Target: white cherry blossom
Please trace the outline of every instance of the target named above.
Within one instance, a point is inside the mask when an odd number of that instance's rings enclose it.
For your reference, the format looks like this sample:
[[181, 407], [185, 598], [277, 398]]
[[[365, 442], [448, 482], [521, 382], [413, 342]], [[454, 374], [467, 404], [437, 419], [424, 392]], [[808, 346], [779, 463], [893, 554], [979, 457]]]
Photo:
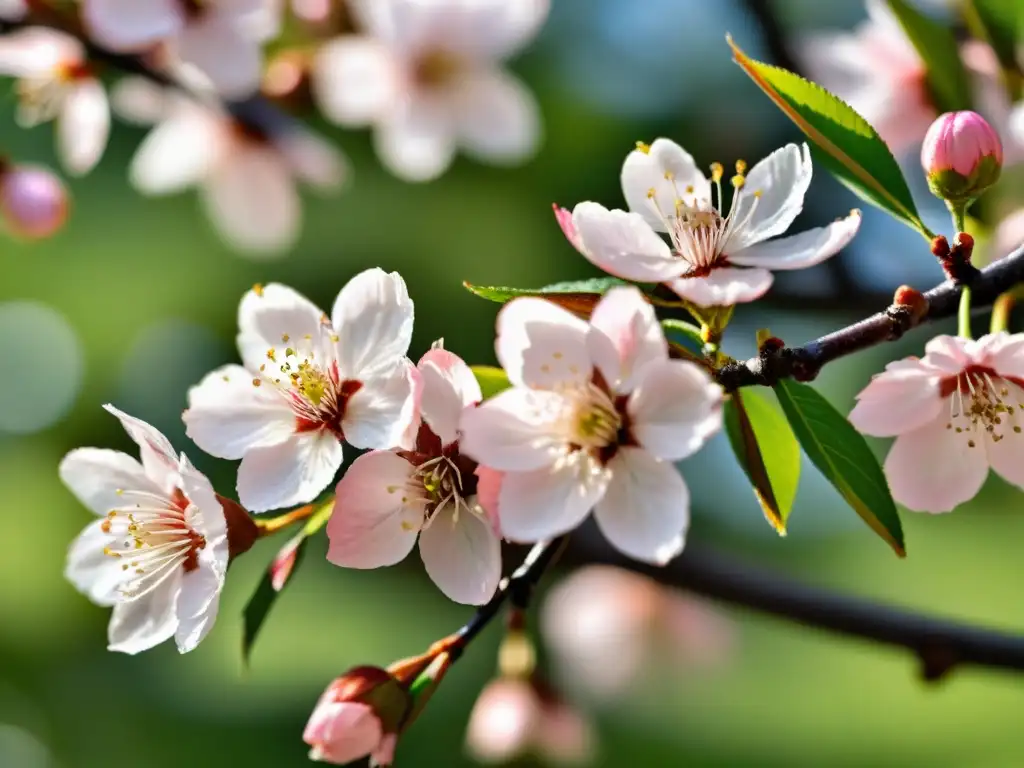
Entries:
[[99, 160], [107, 144], [110, 128], [110, 108], [104, 87], [94, 75], [81, 42], [73, 37], [62, 32], [42, 27], [30, 27], [0, 36], [0, 74], [18, 78], [18, 121], [28, 127], [49, 120], [56, 120], [58, 154], [67, 170], [74, 175], [83, 175], [92, 169]]
[[354, 0], [349, 5], [365, 35], [342, 36], [325, 44], [318, 53], [311, 72], [314, 93], [326, 117], [344, 126], [374, 125], [376, 150], [382, 161], [393, 173], [408, 181], [425, 181], [438, 177], [448, 168], [458, 148], [479, 159], [497, 164], [521, 163], [535, 152], [540, 136], [540, 121], [536, 101], [524, 85], [499, 64], [531, 41], [549, 13], [549, 0]]
[[130, 168], [131, 182], [145, 195], [168, 195], [197, 185], [206, 213], [227, 243], [255, 258], [269, 258], [285, 254], [299, 236], [302, 218], [301, 203], [296, 181], [301, 181], [327, 193], [340, 190], [348, 169], [344, 157], [324, 139], [292, 122], [269, 134], [259, 134], [211, 104], [202, 104], [180, 94], [160, 90], [136, 78], [120, 82], [113, 94], [115, 110], [135, 122], [156, 124], [135, 155]]
[[611, 290], [595, 307], [589, 324], [552, 303], [536, 298], [519, 298], [504, 306], [498, 318], [497, 355], [514, 387], [463, 413], [461, 450], [485, 466], [504, 473], [496, 499], [502, 534], [511, 541], [541, 541], [576, 528], [593, 509], [598, 526], [613, 545], [632, 558], [662, 564], [681, 552], [689, 519], [688, 487], [672, 463], [693, 454], [721, 425], [722, 390], [699, 366], [669, 358], [666, 341], [653, 309], [637, 289], [624, 287]]
[[849, 420], [863, 434], [896, 438], [883, 467], [895, 500], [912, 510], [936, 513], [947, 512], [975, 497], [991, 469], [1011, 484], [1024, 488], [1024, 334], [1010, 335], [1004, 332], [974, 340], [939, 335], [927, 344], [925, 357], [894, 361], [861, 392]]
[[[711, 180], [707, 179], [687, 152], [670, 140], [661, 138], [649, 145], [641, 144], [627, 156], [620, 177], [629, 211], [609, 210], [594, 202], [578, 203], [571, 214], [556, 207], [556, 217], [568, 239], [589, 261], [613, 275], [641, 282], [664, 282], [683, 298], [699, 306], [726, 306], [756, 300], [770, 288], [773, 279], [770, 270], [800, 269], [818, 264], [841, 250], [857, 232], [861, 218], [859, 210], [827, 226], [781, 238], [802, 209], [812, 172], [808, 146], [785, 145], [746, 172], [746, 165], [738, 161], [731, 183], [734, 190], [729, 210], [723, 204], [723, 166], [713, 163]], [[661, 235], [668, 234], [669, 244]]]
[[236, 486], [241, 504], [254, 513], [310, 502], [332, 482], [342, 462], [342, 439], [359, 448], [388, 449], [401, 444], [415, 416], [416, 369], [406, 357], [413, 328], [413, 306], [401, 275], [371, 268], [355, 276], [340, 291], [329, 317], [295, 290], [275, 283], [249, 291], [240, 304], [238, 345], [244, 366], [228, 365], [213, 371], [188, 393], [189, 406], [183, 416], [188, 434], [204, 451], [224, 459], [241, 459]]
[[157, 429], [108, 405], [106, 409], [117, 417], [139, 448], [141, 461], [118, 451], [84, 447], [69, 452], [58, 469], [62, 480], [83, 504], [98, 516], [71, 545], [65, 575], [76, 588], [100, 606], [114, 606], [109, 629], [109, 649], [135, 654], [173, 637], [180, 652], [192, 651], [206, 635], [215, 621], [229, 558], [227, 524], [222, 506], [207, 478], [194, 468], [184, 455], [178, 456], [164, 436]]
[[338, 484], [335, 509], [326, 529], [330, 542], [328, 560], [343, 567], [372, 568], [391, 565], [407, 557], [419, 537], [419, 551], [429, 576], [450, 599], [467, 604], [483, 604], [493, 595], [501, 576], [500, 539], [494, 522], [477, 499], [477, 463], [460, 453], [458, 426], [462, 411], [482, 400], [479, 384], [465, 361], [447, 350], [436, 348], [428, 352], [418, 363], [422, 389], [418, 434], [412, 450], [376, 451], [358, 457]]

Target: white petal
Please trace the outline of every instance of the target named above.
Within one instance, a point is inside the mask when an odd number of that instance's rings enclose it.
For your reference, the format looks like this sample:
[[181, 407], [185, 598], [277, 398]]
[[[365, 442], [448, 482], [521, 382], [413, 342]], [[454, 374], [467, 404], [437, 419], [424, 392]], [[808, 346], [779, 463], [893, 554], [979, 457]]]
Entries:
[[176, 604], [181, 577], [180, 572], [165, 580], [161, 586], [139, 599], [119, 603], [114, 606], [108, 630], [108, 650], [130, 654], [136, 654], [154, 647], [173, 636], [177, 627]]
[[246, 292], [239, 306], [238, 317], [239, 334], [237, 340], [241, 358], [250, 371], [258, 371], [260, 367], [268, 362], [268, 350], [275, 349], [274, 356], [283, 359], [286, 350], [307, 337], [318, 338], [325, 313], [303, 295], [288, 286], [276, 283], [270, 284]]
[[592, 366], [587, 344], [589, 329], [587, 323], [566, 310], [549, 301], [533, 297], [520, 297], [506, 304], [498, 313], [497, 324], [496, 356], [513, 384], [546, 389], [560, 384], [589, 382], [592, 374]]
[[175, 51], [182, 60], [195, 66], [205, 74], [219, 93], [229, 99], [241, 99], [259, 88], [262, 60], [261, 50], [257, 42], [244, 34], [237, 22], [221, 13], [207, 12], [201, 18], [190, 22], [176, 39]]
[[529, 472], [509, 472], [503, 479], [499, 496], [502, 532], [505, 538], [519, 542], [534, 542], [560, 535], [578, 526], [603, 496], [608, 485], [609, 473], [592, 457], [584, 451], [575, 451], [558, 464]]
[[609, 210], [594, 202], [582, 202], [573, 209], [572, 220], [579, 240], [581, 253], [602, 270], [619, 277], [644, 282], [660, 282], [678, 277], [688, 268], [686, 262], [674, 255], [669, 247], [639, 213]]
[[[997, 434], [1002, 436], [997, 442], [987, 435], [977, 437], [976, 443], [984, 442], [990, 466], [1008, 483], [1024, 488], [1024, 435], [1014, 432], [1013, 427], [1021, 425], [1017, 415], [1012, 418], [1004, 415], [1002, 427], [997, 427]], [[1020, 414], [1020, 406], [1024, 405], [1024, 390], [1017, 384], [1007, 382], [1008, 396], [1002, 398], [1006, 404], [1019, 406], [1016, 413]]]
[[219, 150], [219, 146], [205, 119], [193, 113], [185, 113], [157, 125], [144, 139], [132, 161], [130, 169], [131, 184], [142, 193], [149, 195], [160, 195], [178, 192], [197, 183], [208, 175]]
[[345, 439], [354, 447], [373, 449], [390, 449], [400, 445], [416, 415], [416, 381], [418, 374], [410, 361], [404, 360], [389, 371], [371, 378], [361, 379], [362, 387], [349, 398], [343, 417], [341, 425]]
[[110, 101], [114, 111], [127, 122], [140, 125], [152, 125], [166, 118], [169, 108], [176, 104], [175, 97], [164, 88], [151, 81], [140, 76], [126, 76], [119, 79], [111, 88]]
[[224, 573], [210, 568], [201, 567], [193, 571], [184, 573], [181, 582], [181, 588], [176, 607], [179, 622], [175, 632], [176, 644], [180, 653], [186, 653], [195, 649], [211, 630], [218, 615], [220, 595], [224, 582]]
[[60, 479], [79, 500], [82, 504], [98, 515], [105, 515], [110, 511], [124, 506], [124, 502], [119, 492], [124, 490], [143, 491], [159, 495], [164, 495], [163, 489], [154, 483], [137, 460], [121, 452], [95, 448], [79, 448], [68, 453], [61, 462], [59, 469]]
[[[653, 308], [637, 288], [612, 288], [598, 303], [591, 314], [591, 337], [590, 344], [592, 356], [608, 383], [621, 393], [631, 393], [648, 363], [668, 360], [668, 348], [663, 332]], [[608, 346], [592, 341], [595, 334], [607, 339], [615, 353], [612, 358], [603, 362], [598, 355]]]
[[269, 256], [278, 255], [289, 248], [298, 237], [301, 220], [301, 203], [289, 171], [282, 158], [268, 146], [250, 144], [234, 148], [230, 156], [213, 169], [202, 188], [203, 201], [214, 224], [229, 244], [254, 255]]
[[632, 433], [644, 448], [660, 459], [679, 460], [693, 454], [721, 427], [723, 390], [704, 370], [692, 363], [678, 360], [665, 360], [652, 363], [642, 371], [642, 376], [627, 403]]
[[279, 444], [289, 439], [296, 430], [296, 418], [286, 399], [268, 383], [255, 387], [253, 374], [240, 366], [230, 365], [214, 370], [188, 392], [188, 408], [183, 415], [187, 435], [204, 451], [220, 458], [239, 459], [252, 449]]
[[453, 116], [450, 105], [440, 97], [415, 92], [406, 95], [389, 113], [373, 134], [377, 153], [384, 165], [394, 174], [405, 181], [422, 182], [434, 179], [441, 175], [451, 164], [455, 151], [455, 130], [452, 124]]
[[400, 63], [387, 47], [373, 38], [345, 35], [330, 40], [318, 48], [311, 68], [311, 86], [318, 104], [326, 117], [343, 126], [357, 127], [369, 124], [379, 119], [400, 96]]
[[336, 192], [343, 187], [349, 172], [348, 161], [338, 149], [318, 134], [309, 131], [297, 124], [293, 124], [282, 128], [273, 140], [274, 147], [281, 153], [291, 171], [296, 177], [316, 190], [325, 193]]
[[198, 555], [201, 567], [208, 567], [222, 574], [226, 573], [229, 560], [229, 555], [227, 522], [223, 507], [209, 479], [191, 464], [187, 456], [181, 455], [179, 474], [181, 481], [181, 490], [191, 504], [186, 511], [186, 520], [190, 528], [203, 536], [207, 544]]
[[646, 451], [639, 448], [623, 447], [607, 466], [613, 476], [605, 496], [596, 506], [595, 519], [602, 532], [612, 545], [630, 557], [663, 566], [682, 551], [689, 520], [689, 492], [683, 479], [672, 464], [659, 461]]
[[148, 0], [144, 3], [137, 0], [85, 0], [82, 4], [82, 18], [91, 39], [106, 47], [123, 50], [141, 50], [169, 37], [181, 29], [185, 21], [184, 16], [176, 0]]
[[423, 520], [422, 506], [419, 497], [410, 496], [410, 485], [415, 469], [409, 461], [389, 451], [373, 451], [357, 458], [338, 483], [335, 507], [326, 529], [330, 542], [327, 559], [336, 565], [353, 568], [375, 568], [393, 565], [406, 557], [412, 549]]
[[735, 208], [730, 217], [733, 221], [742, 222], [728, 242], [726, 250], [731, 253], [740, 251], [750, 245], [779, 235], [786, 231], [802, 209], [804, 198], [812, 178], [812, 167], [809, 146], [788, 144], [769, 155], [752, 168], [739, 194]]
[[246, 454], [238, 469], [237, 488], [240, 502], [244, 508], [255, 513], [307, 503], [311, 501], [332, 482], [342, 462], [342, 447], [336, 437], [328, 432], [297, 434], [286, 441], [272, 446], [256, 448]]
[[460, 450], [480, 463], [497, 470], [520, 471], [536, 470], [553, 464], [565, 448], [565, 438], [559, 431], [558, 422], [568, 404], [561, 394], [516, 387], [500, 393], [475, 408], [467, 409], [462, 415]]
[[[886, 477], [895, 500], [912, 510], [935, 513], [952, 511], [956, 506], [970, 500], [978, 493], [988, 473], [989, 466], [984, 445], [976, 444], [973, 448], [968, 445], [970, 435], [946, 428], [947, 418], [941, 416], [917, 430], [898, 436], [884, 463]], [[978, 437], [974, 442], [978, 443], [985, 438]]]
[[480, 402], [482, 395], [479, 384], [468, 365], [456, 355], [444, 349], [431, 349], [420, 359], [418, 367], [422, 379], [421, 412], [424, 420], [445, 446], [457, 439], [460, 418], [465, 407]]
[[106, 518], [92, 521], [74, 541], [69, 549], [64, 575], [71, 584], [93, 602], [102, 606], [113, 606], [122, 599], [119, 589], [123, 579], [124, 572], [119, 561], [105, 553], [105, 548], [111, 543], [111, 534], [104, 532], [102, 527], [106, 522]]
[[888, 364], [886, 371], [873, 377], [870, 383], [857, 396], [857, 402], [848, 418], [857, 430], [865, 434], [881, 437], [893, 436], [916, 430], [934, 420], [948, 403], [940, 397], [941, 372], [916, 361], [899, 361], [900, 365]]
[[53, 77], [56, 68], [63, 64], [80, 62], [85, 57], [81, 43], [71, 36], [52, 29], [40, 27], [27, 27], [0, 35], [0, 74], [22, 78], [40, 77], [49, 79]]
[[487, 518], [463, 508], [455, 515], [454, 505], [449, 504], [438, 510], [420, 536], [419, 550], [427, 573], [447, 597], [459, 603], [477, 605], [485, 603], [495, 592], [501, 577], [501, 555], [500, 542]]
[[456, 128], [460, 144], [466, 151], [482, 160], [498, 164], [515, 164], [528, 158], [535, 153], [541, 137], [541, 124], [538, 106], [531, 92], [515, 77], [499, 69], [479, 68], [467, 72], [451, 85], [456, 116]]
[[674, 215], [677, 200], [681, 200], [688, 205], [693, 205], [695, 200], [711, 201], [711, 185], [699, 169], [691, 155], [670, 139], [659, 138], [650, 145], [647, 152], [637, 149], [629, 153], [622, 168], [621, 181], [624, 196], [630, 210], [639, 214], [657, 231], [666, 232], [665, 217]]
[[728, 254], [729, 261], [737, 265], [776, 270], [801, 269], [815, 265], [833, 256], [849, 243], [857, 232], [861, 222], [861, 212], [855, 209], [850, 215], [825, 227], [813, 229], [792, 236], [752, 245], [740, 251]]
[[726, 306], [754, 301], [764, 295], [771, 286], [774, 279], [770, 271], [760, 268], [745, 268], [716, 267], [707, 277], [685, 277], [668, 283], [669, 287], [681, 297], [698, 305], [706, 307], [715, 306]]
[[403, 279], [397, 272], [387, 273], [377, 267], [363, 271], [351, 279], [340, 291], [333, 306], [331, 316], [333, 327], [339, 338], [337, 345], [338, 366], [342, 379], [359, 379], [371, 377], [390, 370], [404, 358], [410, 346], [414, 319], [414, 306]]
[[501, 0], [475, 0], [469, 3], [423, 3], [418, 0], [400, 0], [395, 4], [397, 13], [408, 13], [411, 8], [423, 8], [423, 17], [421, 39], [432, 40], [439, 46], [472, 59], [493, 60], [506, 58], [524, 46], [533, 38], [549, 14], [550, 0], [518, 0], [512, 3]]
[[110, 127], [110, 110], [105, 91], [101, 83], [92, 79], [86, 79], [77, 83], [66, 95], [58, 121], [57, 138], [62, 159], [69, 172], [81, 176], [91, 170], [99, 160], [107, 143]]
[[139, 446], [141, 463], [148, 477], [167, 493], [171, 492], [178, 480], [179, 456], [167, 438], [158, 430], [150, 424], [129, 415], [108, 404], [103, 408], [116, 417], [132, 440]]

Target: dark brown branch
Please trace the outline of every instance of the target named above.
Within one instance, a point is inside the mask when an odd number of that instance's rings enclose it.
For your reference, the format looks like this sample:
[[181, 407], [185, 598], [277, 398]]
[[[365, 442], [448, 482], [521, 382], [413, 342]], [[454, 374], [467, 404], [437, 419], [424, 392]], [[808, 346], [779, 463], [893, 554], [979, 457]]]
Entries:
[[[893, 307], [799, 347], [784, 347], [751, 359], [727, 364], [717, 372], [717, 380], [728, 390], [754, 385], [770, 386], [780, 379], [789, 378], [805, 381], [814, 379], [824, 365], [849, 354], [900, 338], [905, 332], [924, 323], [954, 317], [957, 312], [962, 286], [951, 281], [947, 281], [923, 294], [928, 303], [927, 311], [918, 316]], [[1024, 244], [1011, 254], [980, 271], [970, 281], [973, 309], [991, 306], [998, 296], [1024, 280]]]

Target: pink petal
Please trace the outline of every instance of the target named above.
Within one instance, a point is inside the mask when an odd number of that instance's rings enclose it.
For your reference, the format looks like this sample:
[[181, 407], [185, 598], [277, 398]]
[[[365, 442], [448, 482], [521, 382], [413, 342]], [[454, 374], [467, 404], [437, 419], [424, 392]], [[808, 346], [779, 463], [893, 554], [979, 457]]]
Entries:
[[137, 0], [85, 0], [82, 4], [82, 18], [91, 39], [100, 44], [118, 50], [142, 50], [176, 33], [183, 25], [185, 21], [183, 13], [175, 0], [148, 0], [144, 3]]
[[[181, 191], [194, 185], [206, 178], [223, 148], [218, 139], [217, 128], [208, 116], [186, 111], [158, 124], [145, 138], [134, 156], [130, 168], [130, 177], [133, 186], [145, 195], [164, 195]], [[131, 97], [134, 115], [159, 118], [158, 112], [162, 109], [162, 105], [144, 102], [145, 91], [136, 96], [125, 88], [113, 92], [124, 100]], [[124, 114], [124, 108], [119, 106], [119, 112]]]
[[940, 395], [941, 372], [916, 360], [912, 361], [901, 361], [899, 366], [890, 363], [885, 372], [874, 376], [869, 384], [857, 397], [858, 401], [849, 416], [850, 422], [862, 433], [880, 437], [893, 436], [913, 431], [929, 423], [938, 416], [945, 404]]
[[728, 253], [728, 258], [732, 264], [775, 270], [801, 269], [818, 264], [834, 255], [847, 245], [859, 229], [861, 218], [861, 212], [855, 209], [850, 215], [825, 227], [809, 230], [799, 234], [762, 243], [756, 243], [742, 250]]
[[566, 440], [559, 427], [559, 419], [568, 405], [564, 397], [556, 392], [535, 391], [517, 387], [502, 392], [475, 408], [467, 408], [461, 419], [462, 438], [460, 442], [460, 451], [482, 464], [503, 471], [529, 471], [546, 467], [555, 462], [565, 448]]
[[238, 470], [237, 489], [241, 506], [254, 513], [309, 503], [332, 482], [342, 462], [342, 446], [334, 434], [324, 431], [316, 433], [298, 434], [279, 444], [252, 449], [246, 453]]
[[303, 733], [303, 740], [312, 747], [310, 757], [315, 760], [321, 760], [340, 765], [369, 755], [378, 747], [383, 737], [381, 722], [369, 705], [352, 702], [338, 702], [333, 700], [332, 692], [328, 691], [317, 704]]
[[592, 762], [596, 751], [596, 737], [593, 726], [580, 712], [562, 701], [545, 706], [542, 720], [535, 736], [538, 749], [553, 765], [585, 765]]
[[406, 557], [413, 548], [423, 520], [422, 492], [412, 487], [415, 468], [409, 461], [389, 451], [375, 451], [356, 458], [338, 484], [334, 511], [327, 525], [327, 534], [330, 541], [327, 559], [336, 565], [354, 568], [374, 568], [393, 565]]
[[229, 99], [239, 99], [249, 95], [258, 88], [260, 81], [262, 58], [260, 46], [255, 40], [246, 35], [235, 20], [220, 13], [208, 12], [198, 19], [191, 21], [177, 38], [175, 48], [181, 59], [195, 66], [205, 74], [219, 93]]
[[[607, 382], [621, 393], [629, 393], [635, 388], [647, 365], [668, 359], [667, 343], [653, 307], [644, 299], [638, 288], [612, 288], [598, 303], [591, 314], [591, 354]], [[599, 356], [608, 345], [592, 343], [596, 333], [611, 342], [611, 348], [614, 353], [611, 359], [601, 360]]]
[[477, 479], [477, 502], [487, 515], [495, 534], [500, 538], [500, 517], [498, 501], [499, 500], [501, 483], [504, 477], [504, 473], [480, 464], [475, 471]]
[[711, 201], [711, 185], [698, 168], [692, 156], [670, 139], [659, 138], [650, 145], [646, 152], [639, 149], [631, 151], [624, 162], [621, 174], [621, 183], [624, 196], [631, 211], [641, 215], [650, 226], [661, 232], [667, 231], [666, 217], [674, 217], [677, 199], [691, 206], [697, 201]]
[[569, 383], [582, 383], [590, 380], [592, 369], [587, 343], [589, 328], [586, 322], [553, 303], [540, 298], [522, 297], [513, 300], [504, 306], [498, 314], [496, 349], [497, 357], [513, 384], [541, 388], [549, 388]]
[[471, 755], [479, 761], [493, 763], [506, 763], [525, 752], [541, 721], [541, 712], [539, 699], [526, 681], [499, 678], [489, 683], [483, 690], [477, 700], [470, 715], [466, 738], [466, 746]]
[[1017, 384], [1005, 382], [1008, 394], [1001, 399], [1010, 407], [1016, 407], [1013, 415], [1004, 415], [1002, 424], [996, 427], [996, 433], [1002, 437], [997, 441], [985, 433], [979, 433], [978, 441], [984, 440], [989, 462], [992, 468], [1006, 481], [1024, 489], [1024, 435], [1014, 431], [1014, 427], [1021, 427], [1021, 407], [1024, 403], [1024, 389]]
[[682, 298], [704, 307], [717, 306], [727, 306], [754, 301], [764, 295], [771, 286], [773, 278], [770, 272], [760, 268], [742, 269], [723, 267], [712, 269], [710, 274], [704, 277], [681, 278], [668, 283], [669, 287]]
[[408, 182], [425, 182], [439, 177], [449, 167], [455, 154], [456, 142], [455, 128], [449, 104], [433, 93], [415, 91], [408, 94], [389, 110], [386, 119], [378, 125], [374, 135], [376, 150], [383, 164], [396, 176]]
[[971, 435], [946, 428], [948, 419], [941, 415], [932, 422], [914, 431], [898, 436], [884, 463], [885, 473], [895, 500], [912, 510], [935, 513], [952, 511], [957, 506], [973, 498], [983, 485], [989, 469], [985, 446], [978, 443], [986, 438], [980, 436], [974, 437], [976, 444], [973, 448], [968, 445]]
[[595, 508], [594, 515], [599, 528], [612, 545], [630, 557], [663, 566], [682, 551], [689, 522], [689, 491], [677, 469], [671, 463], [659, 461], [642, 448], [622, 447], [608, 465], [612, 478], [605, 495]]
[[941, 335], [933, 338], [928, 342], [925, 348], [926, 353], [922, 361], [925, 364], [940, 369], [948, 374], [956, 375], [975, 362], [969, 351], [970, 341], [957, 336]]
[[69, 171], [76, 175], [86, 174], [97, 164], [106, 146], [110, 129], [110, 110], [105, 90], [100, 82], [91, 78], [79, 81], [66, 95], [58, 120], [58, 143], [62, 159]]
[[374, 768], [391, 766], [394, 761], [394, 755], [397, 744], [397, 735], [393, 733], [389, 733], [384, 735], [377, 746], [371, 754], [369, 764], [370, 768]]
[[365, 126], [379, 119], [400, 96], [401, 80], [400, 62], [387, 46], [370, 37], [343, 35], [319, 46], [312, 65], [311, 85], [318, 104], [326, 117], [343, 126]]
[[362, 379], [390, 372], [405, 358], [411, 342], [414, 313], [414, 306], [403, 278], [396, 272], [387, 273], [379, 268], [372, 268], [357, 274], [340, 291], [332, 307], [331, 322], [339, 338], [336, 345], [339, 370], [343, 379]]
[[560, 228], [568, 241], [579, 251], [585, 255], [582, 241], [573, 221], [573, 216], [572, 212], [565, 208], [561, 207], [557, 204], [553, 204], [553, 209], [556, 220]]
[[1024, 379], [1024, 334], [1002, 334], [997, 337], [988, 351], [989, 364], [1000, 376]]
[[500, 542], [487, 517], [464, 508], [457, 512], [451, 503], [438, 510], [420, 535], [419, 551], [428, 575], [447, 597], [458, 603], [473, 605], [483, 604], [492, 597], [501, 578], [501, 555]]
[[417, 380], [421, 377], [410, 361], [403, 358], [388, 372], [361, 380], [362, 386], [349, 398], [341, 424], [343, 435], [348, 442], [357, 448], [388, 449], [400, 446], [416, 418], [416, 408]]
[[660, 282], [676, 278], [686, 270], [686, 263], [674, 255], [666, 243], [639, 213], [616, 210], [608, 210], [595, 202], [578, 203], [573, 212], [573, 223], [580, 242], [579, 250], [597, 267], [615, 276], [643, 282]]
[[427, 352], [420, 360], [418, 366], [423, 382], [420, 408], [423, 418], [445, 446], [457, 440], [459, 422], [464, 408], [483, 400], [479, 384], [468, 365], [456, 355], [444, 349], [434, 349]]
[[500, 165], [520, 164], [536, 152], [542, 133], [539, 108], [530, 90], [516, 77], [498, 68], [478, 67], [467, 71], [450, 85], [450, 96], [456, 114], [454, 124], [459, 143], [467, 153], [484, 161]]

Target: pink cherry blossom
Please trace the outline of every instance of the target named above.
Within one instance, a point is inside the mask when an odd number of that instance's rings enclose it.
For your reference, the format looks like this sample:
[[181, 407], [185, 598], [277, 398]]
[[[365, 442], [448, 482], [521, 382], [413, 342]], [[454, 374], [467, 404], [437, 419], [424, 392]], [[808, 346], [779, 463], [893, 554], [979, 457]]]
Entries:
[[91, 170], [99, 160], [106, 146], [110, 129], [110, 110], [105, 90], [91, 69], [82, 43], [74, 37], [48, 28], [30, 27], [0, 36], [0, 74], [17, 77], [19, 98], [18, 117], [20, 123], [29, 126], [56, 119], [58, 152], [64, 165], [71, 174], [82, 175]]
[[[861, 217], [859, 210], [829, 225], [784, 238], [772, 239], [785, 232], [802, 209], [812, 172], [808, 146], [787, 145], [755, 165], [748, 175], [742, 163], [731, 181], [735, 189], [728, 212], [723, 205], [721, 165], [713, 165], [711, 181], [698, 169], [692, 157], [676, 143], [662, 137], [650, 145], [640, 145], [626, 157], [620, 181], [630, 211], [609, 210], [594, 202], [577, 203], [571, 215], [556, 207], [556, 218], [570, 242], [591, 262], [612, 275], [641, 282], [664, 282], [683, 298], [701, 306], [725, 306], [756, 300], [768, 290], [773, 280], [770, 270], [800, 269], [818, 264], [841, 250], [858, 231]], [[713, 205], [713, 189], [718, 203]], [[660, 234], [667, 233], [670, 244]]]
[[722, 391], [701, 368], [691, 363], [669, 359], [665, 338], [654, 312], [637, 289], [624, 287], [611, 290], [595, 307], [589, 324], [551, 302], [531, 297], [515, 299], [499, 313], [496, 351], [513, 387], [463, 413], [461, 449], [483, 465], [504, 473], [497, 496], [501, 530], [506, 539], [524, 542], [540, 541], [572, 530], [593, 510], [599, 527], [614, 546], [631, 557], [663, 565], [682, 550], [689, 519], [688, 488], [672, 463], [694, 453], [720, 428]]
[[480, 388], [471, 370], [458, 356], [437, 347], [422, 357], [418, 366], [422, 387], [418, 433], [412, 450], [376, 451], [358, 457], [338, 484], [334, 512], [327, 527], [330, 544], [327, 559], [343, 567], [370, 568], [391, 565], [407, 557], [419, 537], [419, 552], [429, 575], [448, 597], [460, 603], [481, 604], [493, 595], [501, 576], [500, 540], [492, 520], [477, 498], [477, 464], [460, 452], [458, 426], [462, 411], [482, 400]]
[[331, 483], [342, 462], [342, 439], [359, 448], [386, 449], [399, 445], [414, 416], [416, 370], [405, 356], [411, 341], [414, 308], [401, 275], [372, 268], [357, 275], [341, 289], [329, 317], [298, 292], [276, 283], [247, 292], [240, 305], [238, 344], [244, 366], [230, 365], [215, 370], [189, 391], [189, 407], [183, 416], [189, 436], [205, 451], [221, 458], [241, 459], [237, 483], [240, 502], [250, 511], [258, 512], [309, 502]]
[[952, 170], [965, 177], [971, 175], [984, 158], [991, 156], [1000, 167], [1003, 162], [1003, 149], [999, 136], [983, 117], [971, 111], [941, 114], [929, 128], [922, 145], [921, 161], [926, 173], [931, 174]]
[[528, 44], [548, 15], [549, 0], [477, 0], [473, 2], [424, 2], [420, 0], [354, 0], [349, 5], [364, 35], [338, 37], [319, 49], [312, 71], [312, 87], [325, 116], [344, 126], [374, 125], [377, 154], [391, 171], [407, 181], [425, 181], [438, 177], [448, 168], [458, 147], [482, 160], [498, 164], [518, 163], [533, 154], [540, 139], [540, 121], [535, 100], [521, 82], [503, 69], [499, 63]]
[[370, 756], [376, 765], [389, 766], [393, 761], [396, 738], [394, 734], [384, 734], [382, 723], [370, 705], [363, 703], [337, 700], [333, 687], [329, 687], [317, 704], [304, 730], [303, 740], [312, 747], [309, 754], [310, 759], [341, 765]]
[[894, 361], [861, 392], [849, 419], [859, 431], [870, 435], [897, 438], [885, 461], [885, 473], [895, 499], [910, 509], [936, 513], [949, 511], [976, 496], [991, 468], [1010, 483], [1024, 488], [1024, 441], [1019, 414], [1024, 405], [1024, 334], [997, 333], [974, 340], [941, 335], [927, 343], [925, 357]]
[[285, 254], [299, 236], [301, 224], [301, 201], [295, 182], [301, 181], [327, 193], [340, 190], [348, 169], [344, 157], [324, 139], [294, 123], [271, 135], [257, 134], [222, 111], [217, 105], [201, 103], [177, 93], [161, 90], [139, 78], [122, 80], [113, 93], [115, 109], [127, 119], [144, 124], [157, 124], [136, 153], [130, 168], [131, 182], [145, 195], [168, 195], [198, 185], [205, 209], [224, 240], [255, 258], [269, 258]]
[[184, 455], [179, 456], [157, 429], [108, 405], [106, 409], [118, 418], [131, 438], [139, 445], [141, 462], [121, 452], [95, 448], [79, 448], [66, 455], [58, 469], [62, 480], [84, 505], [100, 517], [85, 529], [70, 547], [65, 575], [72, 584], [96, 604], [114, 607], [109, 629], [109, 649], [134, 655], [174, 637], [180, 653], [193, 650], [211, 629], [216, 618], [229, 558], [228, 533], [224, 510], [207, 478], [195, 469]]
[[47, 238], [58, 232], [67, 220], [69, 204], [67, 192], [60, 178], [47, 169], [29, 166], [0, 166], [0, 216], [6, 229], [15, 236], [30, 240]]

